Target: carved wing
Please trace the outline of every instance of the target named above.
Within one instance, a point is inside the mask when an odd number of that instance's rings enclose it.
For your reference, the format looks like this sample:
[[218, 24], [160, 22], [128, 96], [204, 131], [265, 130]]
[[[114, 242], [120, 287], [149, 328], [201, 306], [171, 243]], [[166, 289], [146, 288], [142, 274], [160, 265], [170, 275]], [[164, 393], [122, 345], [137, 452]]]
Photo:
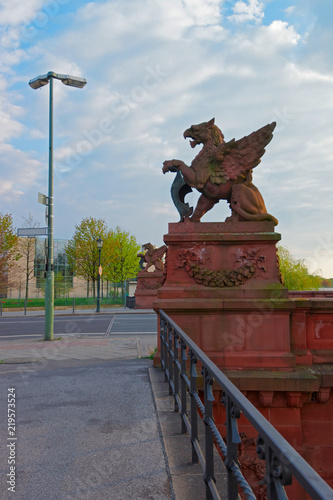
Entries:
[[166, 251], [167, 247], [168, 246], [164, 245], [160, 247], [156, 249], [155, 248], [152, 258], [152, 260], [155, 261], [162, 258]]
[[254, 168], [260, 163], [260, 159], [265, 152], [265, 148], [271, 140], [273, 136], [273, 131], [276, 125], [275, 121], [250, 134], [237, 141], [234, 139], [217, 147], [210, 162], [210, 180], [215, 184], [222, 184], [231, 180], [235, 180], [242, 176], [245, 176], [246, 172]]

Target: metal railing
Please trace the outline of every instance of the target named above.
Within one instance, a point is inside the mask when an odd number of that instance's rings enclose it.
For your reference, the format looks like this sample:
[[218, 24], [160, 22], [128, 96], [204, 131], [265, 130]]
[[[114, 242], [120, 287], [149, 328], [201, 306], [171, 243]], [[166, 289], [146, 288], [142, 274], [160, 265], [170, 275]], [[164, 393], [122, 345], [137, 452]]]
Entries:
[[[206, 486], [206, 499], [221, 499], [214, 476], [214, 443], [225, 459], [224, 463], [227, 473], [227, 499], [232, 500], [239, 499], [239, 488], [246, 499], [257, 499], [251, 487], [242, 474], [238, 458], [238, 445], [241, 441], [238, 431], [237, 419], [243, 414], [258, 433], [257, 446], [256, 450], [259, 458], [265, 460], [265, 475], [264, 479], [267, 489], [267, 500], [283, 500], [288, 499], [284, 487], [291, 484], [293, 477], [297, 480], [311, 498], [317, 500], [327, 500], [333, 497], [333, 491], [329, 486], [262, 415], [191, 339], [164, 311], [159, 310], [161, 350], [161, 368], [165, 374], [165, 379], [169, 384], [169, 392], [174, 398], [174, 410], [180, 412], [182, 429], [182, 433], [189, 433], [192, 446], [192, 463], [200, 463], [203, 469]], [[222, 437], [213, 419], [213, 380], [222, 390], [222, 399], [226, 412], [226, 443]], [[200, 398], [197, 386], [197, 363], [202, 367], [204, 403]], [[205, 427], [204, 440], [204, 447], [201, 447], [198, 436], [198, 417], [202, 419]], [[190, 395], [190, 407], [188, 412], [187, 404], [188, 394]]]

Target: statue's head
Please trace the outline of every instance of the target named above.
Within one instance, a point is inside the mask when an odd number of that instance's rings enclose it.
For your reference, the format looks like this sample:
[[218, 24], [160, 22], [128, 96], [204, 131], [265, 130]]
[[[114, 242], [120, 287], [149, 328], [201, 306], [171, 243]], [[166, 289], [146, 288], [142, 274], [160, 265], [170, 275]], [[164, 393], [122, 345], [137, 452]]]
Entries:
[[189, 138], [194, 139], [190, 143], [192, 148], [199, 144], [204, 144], [210, 141], [216, 146], [217, 146], [224, 142], [224, 136], [220, 129], [215, 125], [215, 118], [213, 118], [209, 121], [197, 125], [193, 125], [188, 129], [184, 133], [184, 138]]

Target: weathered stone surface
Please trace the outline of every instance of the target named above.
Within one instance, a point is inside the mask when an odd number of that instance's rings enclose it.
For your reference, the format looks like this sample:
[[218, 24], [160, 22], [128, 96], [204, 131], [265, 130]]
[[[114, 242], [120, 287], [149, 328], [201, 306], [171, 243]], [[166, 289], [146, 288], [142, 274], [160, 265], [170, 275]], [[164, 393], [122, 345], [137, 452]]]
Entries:
[[252, 183], [252, 169], [258, 165], [267, 145], [271, 141], [276, 122], [269, 124], [237, 141], [233, 139], [225, 144], [223, 135], [213, 119], [198, 125], [193, 125], [184, 132], [184, 137], [193, 139], [190, 143], [192, 148], [200, 144], [204, 145], [202, 149], [192, 162], [190, 167], [180, 160], [168, 160], [163, 163], [163, 173], [170, 171], [178, 173], [171, 189], [172, 197], [181, 216], [181, 220], [186, 220], [192, 213], [192, 208], [184, 203], [184, 196], [194, 187], [202, 193], [190, 221], [200, 221], [201, 217], [222, 199], [228, 200], [232, 211], [231, 220], [239, 220], [254, 221], [269, 220], [277, 224], [278, 220], [267, 212], [264, 201], [260, 192]]

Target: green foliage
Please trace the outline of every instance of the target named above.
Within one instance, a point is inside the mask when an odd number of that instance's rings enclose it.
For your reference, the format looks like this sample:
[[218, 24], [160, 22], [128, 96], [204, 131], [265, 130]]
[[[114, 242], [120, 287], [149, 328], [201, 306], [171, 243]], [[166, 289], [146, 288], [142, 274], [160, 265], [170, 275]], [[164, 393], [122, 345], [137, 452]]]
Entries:
[[278, 251], [281, 272], [284, 286], [289, 290], [316, 290], [321, 287], [323, 278], [317, 275], [311, 274], [308, 269], [305, 260], [298, 260], [291, 254], [287, 248], [279, 246]]
[[13, 225], [12, 214], [4, 214], [0, 213], [0, 251], [1, 253], [13, 251], [15, 249], [18, 242], [18, 238], [14, 230]]
[[82, 220], [80, 224], [75, 226], [75, 230], [73, 238], [68, 243], [65, 249], [69, 264], [72, 266], [75, 273], [87, 281], [93, 284], [94, 297], [95, 295], [95, 284], [98, 278], [98, 273], [99, 261], [98, 250], [96, 242], [100, 236], [104, 242], [107, 234], [107, 227], [105, 221], [102, 219], [98, 219], [91, 217], [89, 217]]
[[20, 259], [21, 256], [18, 250], [18, 238], [13, 227], [13, 222], [11, 214], [4, 214], [0, 213], [0, 294], [5, 293], [8, 286], [8, 271], [12, 268], [16, 261]]
[[96, 242], [100, 235], [103, 241], [103, 245], [101, 253], [102, 280], [114, 283], [123, 282], [136, 276], [140, 269], [137, 254], [140, 248], [134, 236], [131, 235], [117, 226], [115, 230], [108, 229], [104, 220], [91, 217], [82, 220], [80, 224], [75, 226], [75, 232], [73, 238], [67, 243], [66, 252], [69, 263], [73, 266], [75, 274], [83, 278], [93, 286], [93, 293], [95, 297], [95, 285], [98, 279], [99, 256]]
[[137, 242], [134, 236], [131, 235], [117, 226], [115, 230], [109, 230], [103, 248], [104, 259], [103, 278], [115, 283], [118, 282], [120, 283], [137, 276], [138, 272], [140, 271], [139, 262], [137, 255], [141, 247]]

